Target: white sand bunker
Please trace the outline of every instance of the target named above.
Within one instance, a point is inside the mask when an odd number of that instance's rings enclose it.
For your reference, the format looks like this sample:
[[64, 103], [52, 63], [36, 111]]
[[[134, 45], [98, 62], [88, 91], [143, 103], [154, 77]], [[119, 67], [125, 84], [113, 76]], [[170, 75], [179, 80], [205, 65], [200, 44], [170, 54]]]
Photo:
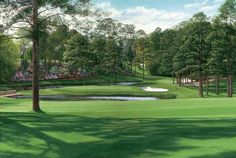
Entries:
[[141, 88], [141, 89], [148, 92], [168, 92], [169, 90], [168, 89], [158, 88], [144, 87]]

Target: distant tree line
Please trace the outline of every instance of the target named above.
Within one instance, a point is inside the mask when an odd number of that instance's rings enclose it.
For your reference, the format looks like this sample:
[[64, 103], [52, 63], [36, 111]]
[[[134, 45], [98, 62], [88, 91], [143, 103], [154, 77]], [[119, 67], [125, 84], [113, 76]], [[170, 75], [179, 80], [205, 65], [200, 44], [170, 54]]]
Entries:
[[203, 98], [203, 82], [206, 82], [206, 92], [208, 95], [209, 89], [209, 80], [214, 79], [216, 83], [216, 94], [219, 95], [220, 78], [227, 78], [227, 93], [228, 97], [232, 97], [233, 93], [233, 76], [235, 75], [236, 57], [236, 0], [226, 0], [224, 4], [219, 9], [219, 14], [211, 19], [209, 18], [202, 12], [195, 14], [190, 20], [182, 22], [174, 28], [162, 31], [158, 27], [149, 37], [152, 44], [152, 48], [154, 52], [154, 60], [151, 61], [149, 69], [153, 75], [172, 76], [177, 78], [177, 82], [180, 86], [184, 83], [183, 80], [189, 79], [198, 81], [199, 85], [199, 95]]
[[[135, 31], [135, 26], [133, 25], [119, 23], [119, 22], [110, 18], [106, 18], [97, 22], [95, 29], [88, 34], [85, 34], [74, 29], [70, 29], [66, 24], [56, 24], [50, 27], [52, 29], [46, 29], [41, 33], [41, 37], [39, 43], [40, 75], [41, 79], [48, 75], [51, 71], [57, 69], [57, 71], [68, 74], [68, 76], [80, 77], [81, 79], [85, 80], [86, 76], [95, 77], [100, 83], [101, 75], [113, 75], [113, 82], [116, 83], [118, 75], [136, 75], [138, 71], [142, 73], [144, 79], [144, 73], [146, 70], [146, 62], [151, 59], [147, 56], [149, 53], [150, 42], [146, 33], [142, 30]], [[20, 58], [21, 64], [20, 69], [26, 71], [31, 66], [32, 60], [32, 48], [29, 40], [21, 40], [18, 44], [20, 48]], [[24, 34], [24, 32], [20, 32], [20, 34]]]

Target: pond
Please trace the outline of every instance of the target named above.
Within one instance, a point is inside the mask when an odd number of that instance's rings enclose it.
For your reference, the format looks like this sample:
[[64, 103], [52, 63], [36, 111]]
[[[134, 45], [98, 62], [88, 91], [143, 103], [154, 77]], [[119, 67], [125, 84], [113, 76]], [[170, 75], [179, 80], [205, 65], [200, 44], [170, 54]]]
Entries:
[[[39, 87], [39, 89], [55, 89], [64, 88], [64, 86], [42, 86], [44, 87]], [[27, 90], [32, 90], [32, 87], [25, 87], [22, 89]]]
[[136, 82], [120, 82], [118, 83], [117, 84], [117, 85], [128, 86], [134, 85], [138, 83]]
[[[41, 100], [54, 101], [73, 101], [90, 100], [105, 100], [122, 101], [146, 101], [159, 100], [159, 98], [153, 97], [139, 97], [121, 96], [87, 96], [63, 95], [43, 95], [39, 97]], [[19, 99], [30, 99], [33, 97], [29, 96], [17, 95], [19, 96], [9, 96], [10, 98]]]

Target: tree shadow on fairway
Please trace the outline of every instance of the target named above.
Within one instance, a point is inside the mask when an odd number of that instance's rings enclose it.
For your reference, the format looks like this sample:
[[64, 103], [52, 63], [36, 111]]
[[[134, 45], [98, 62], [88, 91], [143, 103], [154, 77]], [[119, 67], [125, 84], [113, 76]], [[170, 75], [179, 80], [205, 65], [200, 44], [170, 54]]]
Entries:
[[201, 156], [191, 157], [192, 158], [235, 158], [236, 156], [236, 151], [232, 151], [230, 152], [224, 152], [219, 154], [209, 155], [205, 155]]
[[[0, 158], [48, 158], [109, 158], [158, 157], [172, 157], [170, 153], [186, 150], [194, 150], [197, 146], [187, 146], [179, 143], [179, 140], [185, 138], [203, 140], [222, 138], [231, 138], [235, 137], [236, 126], [234, 126], [236, 119], [210, 120], [194, 120], [172, 119], [117, 118], [95, 118], [69, 115], [65, 115], [22, 113], [0, 113], [1, 117], [0, 136]], [[221, 128], [226, 123], [228, 127]], [[232, 153], [235, 157], [236, 154]]]

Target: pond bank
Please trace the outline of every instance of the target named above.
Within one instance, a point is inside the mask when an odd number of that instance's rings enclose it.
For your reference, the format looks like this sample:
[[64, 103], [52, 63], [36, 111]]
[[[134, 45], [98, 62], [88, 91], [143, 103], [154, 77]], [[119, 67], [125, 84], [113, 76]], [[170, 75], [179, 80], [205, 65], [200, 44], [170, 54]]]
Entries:
[[[42, 95], [41, 94], [40, 99], [44, 100], [53, 101], [72, 101], [89, 100], [105, 100], [122, 101], [144, 101], [159, 100], [159, 98], [153, 97], [138, 97], [120, 96], [85, 96], [67, 95]], [[9, 98], [20, 99], [29, 99], [33, 98], [31, 96], [17, 95], [15, 96], [8, 96]]]

